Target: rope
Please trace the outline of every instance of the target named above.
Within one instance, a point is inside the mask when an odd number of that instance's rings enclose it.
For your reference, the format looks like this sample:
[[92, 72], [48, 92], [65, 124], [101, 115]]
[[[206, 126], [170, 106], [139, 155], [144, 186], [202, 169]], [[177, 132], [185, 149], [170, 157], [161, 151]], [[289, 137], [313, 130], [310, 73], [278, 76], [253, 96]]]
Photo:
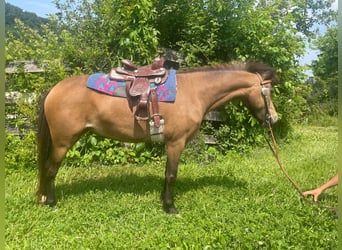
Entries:
[[315, 202], [304, 196], [302, 191], [298, 184], [291, 178], [284, 167], [279, 158], [278, 151], [279, 153], [279, 148], [274, 135], [270, 122], [268, 122], [268, 126], [271, 136], [273, 144], [273, 147], [267, 138], [266, 137], [266, 132], [264, 135], [267, 142], [275, 158], [275, 159], [279, 166], [281, 170], [286, 177], [291, 183], [293, 187], [294, 187], [304, 200], [313, 205], [317, 205], [319, 207], [327, 209], [333, 211], [337, 212], [337, 208], [335, 207], [323, 205], [317, 202]]

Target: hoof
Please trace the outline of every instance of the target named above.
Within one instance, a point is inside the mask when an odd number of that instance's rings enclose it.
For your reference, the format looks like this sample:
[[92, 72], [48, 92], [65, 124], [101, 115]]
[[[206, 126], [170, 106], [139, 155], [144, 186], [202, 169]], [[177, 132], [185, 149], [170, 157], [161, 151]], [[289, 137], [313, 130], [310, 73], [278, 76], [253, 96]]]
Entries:
[[39, 200], [40, 203], [45, 205], [47, 200], [47, 196], [46, 195], [42, 195], [40, 198], [40, 202]]
[[52, 199], [50, 199], [45, 195], [39, 195], [41, 196], [37, 196], [37, 203], [42, 205], [46, 205], [50, 207], [55, 207], [56, 205], [56, 201]]
[[164, 205], [163, 208], [164, 211], [169, 214], [179, 214], [178, 210], [173, 206], [168, 206]]
[[56, 204], [57, 204], [55, 200], [47, 200], [46, 205], [52, 208], [55, 208]]

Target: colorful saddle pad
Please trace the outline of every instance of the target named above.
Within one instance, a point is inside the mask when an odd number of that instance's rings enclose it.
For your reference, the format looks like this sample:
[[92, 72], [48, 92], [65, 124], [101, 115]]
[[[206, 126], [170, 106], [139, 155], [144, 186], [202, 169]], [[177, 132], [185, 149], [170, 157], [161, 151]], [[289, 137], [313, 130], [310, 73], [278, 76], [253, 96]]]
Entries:
[[[95, 90], [99, 92], [107, 94], [113, 96], [123, 97], [127, 97], [126, 92], [126, 81], [118, 81], [110, 79], [108, 74], [100, 73], [96, 73], [91, 75], [90, 75], [87, 81], [87, 87]], [[156, 91], [158, 96], [158, 100], [162, 102], [174, 102], [176, 97], [177, 84], [176, 81], [176, 71], [170, 68], [168, 77], [165, 83], [157, 86], [154, 82], [150, 82], [151, 88], [158, 86]]]

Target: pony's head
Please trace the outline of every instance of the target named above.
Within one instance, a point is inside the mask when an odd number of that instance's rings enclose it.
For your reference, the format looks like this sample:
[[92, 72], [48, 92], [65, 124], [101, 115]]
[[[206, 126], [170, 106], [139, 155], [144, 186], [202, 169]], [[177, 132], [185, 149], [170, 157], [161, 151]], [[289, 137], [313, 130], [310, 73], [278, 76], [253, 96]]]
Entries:
[[259, 84], [253, 85], [244, 100], [246, 105], [248, 106], [254, 115], [259, 121], [264, 123], [265, 125], [270, 124], [274, 124], [278, 119], [278, 115], [274, 106], [271, 98], [272, 88], [271, 82], [277, 79], [276, 74], [274, 69], [263, 64], [254, 62], [246, 63], [246, 69], [248, 72], [255, 73], [257, 78], [258, 78]]

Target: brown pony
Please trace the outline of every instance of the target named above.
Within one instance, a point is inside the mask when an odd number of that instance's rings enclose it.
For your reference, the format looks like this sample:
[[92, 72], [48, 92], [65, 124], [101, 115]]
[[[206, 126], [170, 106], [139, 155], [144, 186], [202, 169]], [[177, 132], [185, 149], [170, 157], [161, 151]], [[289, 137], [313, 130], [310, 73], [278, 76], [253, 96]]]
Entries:
[[[168, 213], [178, 213], [174, 205], [174, 186], [176, 182], [179, 158], [186, 144], [196, 133], [199, 129], [203, 118], [207, 113], [233, 99], [238, 98], [242, 100], [255, 116], [259, 120], [264, 123], [275, 123], [278, 117], [271, 99], [271, 81], [275, 79], [275, 72], [272, 68], [255, 62], [199, 68], [189, 71], [177, 73], [177, 96], [174, 103], [159, 103], [159, 112], [163, 117], [165, 122], [164, 131], [164, 142], [166, 146], [167, 158], [165, 173], [165, 184], [161, 196], [164, 210]], [[126, 98], [114, 97], [94, 91], [86, 87], [87, 75], [82, 75], [65, 79], [55, 85], [43, 99], [41, 105], [38, 128], [38, 144], [39, 184], [37, 195], [38, 202], [52, 206], [56, 205], [55, 190], [55, 178], [62, 161], [68, 151], [73, 145], [85, 132], [90, 131], [105, 137], [128, 142], [151, 141], [148, 121], [137, 121], [134, 117], [134, 112], [130, 107]]]

